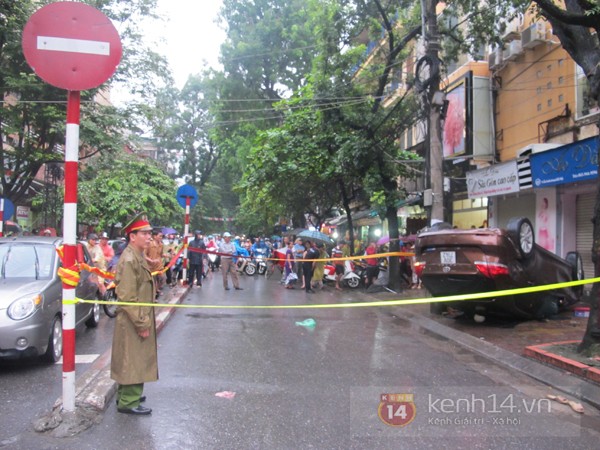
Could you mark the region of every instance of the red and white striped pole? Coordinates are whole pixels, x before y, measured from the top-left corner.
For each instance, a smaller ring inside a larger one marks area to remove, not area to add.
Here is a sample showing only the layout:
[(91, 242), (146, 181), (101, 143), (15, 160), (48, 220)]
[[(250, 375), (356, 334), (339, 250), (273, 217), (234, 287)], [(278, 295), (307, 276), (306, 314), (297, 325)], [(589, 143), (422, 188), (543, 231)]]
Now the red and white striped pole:
[(0, 198), (0, 237), (3, 237), (3, 233), (4, 217), (4, 198)]
[(183, 270), (182, 275), (183, 281), (182, 279), (183, 286), (187, 285), (187, 278), (188, 256), (188, 249), (187, 247), (189, 231), (190, 211), (191, 197), (187, 196), (186, 199), (185, 215), (184, 236)]
[[(77, 196), (78, 174), (79, 132), (80, 110), (80, 91), (68, 91), (66, 134), (65, 157), (64, 215), (63, 230), (64, 258), (63, 263), (65, 268), (71, 268), (76, 262), (76, 256)], [(75, 286), (71, 286), (63, 282), (63, 318), (62, 322), (63, 332), (63, 410), (70, 411), (75, 411), (75, 322)]]

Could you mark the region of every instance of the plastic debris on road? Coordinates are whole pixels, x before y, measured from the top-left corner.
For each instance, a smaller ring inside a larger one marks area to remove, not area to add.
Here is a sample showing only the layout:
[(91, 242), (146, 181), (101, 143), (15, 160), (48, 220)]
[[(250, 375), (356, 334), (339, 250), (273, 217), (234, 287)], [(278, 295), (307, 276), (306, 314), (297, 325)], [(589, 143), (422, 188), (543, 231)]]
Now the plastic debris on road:
[(294, 323), (298, 326), (303, 326), (309, 328), (313, 328), (316, 326), (316, 322), (314, 319), (310, 318), (306, 319), (304, 321), (296, 322)]
[(228, 399), (232, 399), (235, 397), (236, 393), (231, 391), (223, 391), (221, 392), (217, 392), (215, 395), (215, 396)]

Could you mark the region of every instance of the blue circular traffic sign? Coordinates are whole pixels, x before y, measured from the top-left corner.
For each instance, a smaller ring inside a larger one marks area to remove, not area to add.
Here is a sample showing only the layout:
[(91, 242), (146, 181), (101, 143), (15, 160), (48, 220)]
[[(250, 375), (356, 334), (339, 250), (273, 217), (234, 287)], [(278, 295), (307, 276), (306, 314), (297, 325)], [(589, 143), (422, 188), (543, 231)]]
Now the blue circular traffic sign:
[(198, 200), (198, 195), (194, 186), (187, 184), (183, 184), (185, 185), (180, 186), (177, 192), (177, 196), (176, 197), (179, 204), (181, 206), (184, 208), (186, 207), (186, 199), (189, 198), (190, 200), (190, 207), (195, 206)]
[(3, 213), (4, 211), (3, 218), (5, 220), (9, 220), (14, 215), (15, 209), (14, 204), (8, 199), (4, 198)]

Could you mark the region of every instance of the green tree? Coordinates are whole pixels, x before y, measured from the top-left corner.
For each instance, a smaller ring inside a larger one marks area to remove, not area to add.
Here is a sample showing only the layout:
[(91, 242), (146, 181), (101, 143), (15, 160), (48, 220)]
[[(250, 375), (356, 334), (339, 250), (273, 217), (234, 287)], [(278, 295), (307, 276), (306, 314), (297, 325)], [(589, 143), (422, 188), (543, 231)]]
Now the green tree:
[(141, 159), (136, 156), (122, 154), (118, 157), (95, 158), (81, 175), (79, 185), (78, 217), (81, 223), (94, 224), (100, 229), (110, 229), (111, 234), (117, 224), (124, 224), (134, 213), (143, 211), (147, 213), (153, 225), (176, 226), (181, 223), (181, 209), (176, 200), (177, 187), (175, 181), (166, 174), (161, 166), (153, 161)]
[[(344, 203), (351, 231), (350, 200), (360, 188), (368, 190), (384, 218), (388, 220), (391, 237), (398, 238), (397, 204), (402, 195), (396, 179), (405, 169), (394, 160), (412, 157), (401, 155), (397, 148), (398, 135), (415, 121), (416, 103), (408, 96), (397, 101), (392, 109), (381, 108), (384, 90), (391, 78), (390, 68), (401, 64), (407, 53), (407, 46), (420, 29), (409, 25), (414, 18), (410, 13), (402, 16), (408, 26), (401, 26), (390, 19), (399, 11), (395, 8), (385, 8), (376, 0), (376, 9), (371, 9), (372, 3), (359, 5), (358, 9), (344, 6), (335, 1), (319, 1), (318, 6), (305, 21), (319, 39), (311, 73), (306, 75), (307, 85), (297, 91), (290, 100), (280, 102), (276, 108), (283, 118), (281, 126), (264, 130), (255, 142), (245, 171), (243, 187), (247, 188), (247, 198), (256, 198), (261, 205), (267, 204), (288, 214), (327, 211), (334, 205)], [(356, 68), (360, 63), (365, 47), (356, 45), (350, 37), (371, 28), (373, 22), (384, 23), (383, 34), (380, 24), (372, 34), (374, 42), (382, 40), (388, 44), (380, 48), (376, 61), (357, 74)], [(392, 258), (390, 270), (390, 284), (398, 288), (400, 283), (398, 261)]]
[[(45, 163), (64, 161), (63, 148), (65, 140), (66, 105), (66, 92), (48, 85), (35, 75), (25, 61), (21, 47), (21, 35), (26, 22), (36, 9), (50, 2), (33, 0), (0, 1), (0, 83), (4, 97), (4, 102), (0, 112), (0, 179), (3, 195), (15, 202), (21, 201), (27, 193), (36, 175)], [(95, 100), (107, 95), (106, 85), (82, 93), (80, 131), (81, 149), (80, 158), (85, 159), (98, 153), (115, 152), (124, 146), (123, 129), (138, 131), (149, 123), (152, 113), (146, 106), (162, 84), (168, 82), (169, 76), (164, 59), (142, 44), (138, 24), (142, 18), (151, 15), (157, 0), (136, 0), (126, 3), (115, 0), (99, 0), (86, 2), (101, 10), (116, 23), (124, 46), (124, 55), (116, 73), (110, 81), (114, 83), (127, 83), (133, 93), (138, 97), (124, 111)]]

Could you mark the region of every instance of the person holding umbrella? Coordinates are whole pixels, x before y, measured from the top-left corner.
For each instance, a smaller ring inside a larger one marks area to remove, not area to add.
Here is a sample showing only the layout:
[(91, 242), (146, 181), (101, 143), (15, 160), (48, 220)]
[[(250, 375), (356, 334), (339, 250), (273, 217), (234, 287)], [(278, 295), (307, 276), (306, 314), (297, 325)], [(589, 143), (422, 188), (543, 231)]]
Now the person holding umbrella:
[(316, 261), (310, 261), (319, 258), (320, 253), (315, 243), (309, 240), (305, 240), (306, 249), (303, 256), (302, 269), (303, 274), (304, 278), (304, 287), (306, 293), (315, 293), (311, 286), (312, 279), (313, 273), (315, 267)]

